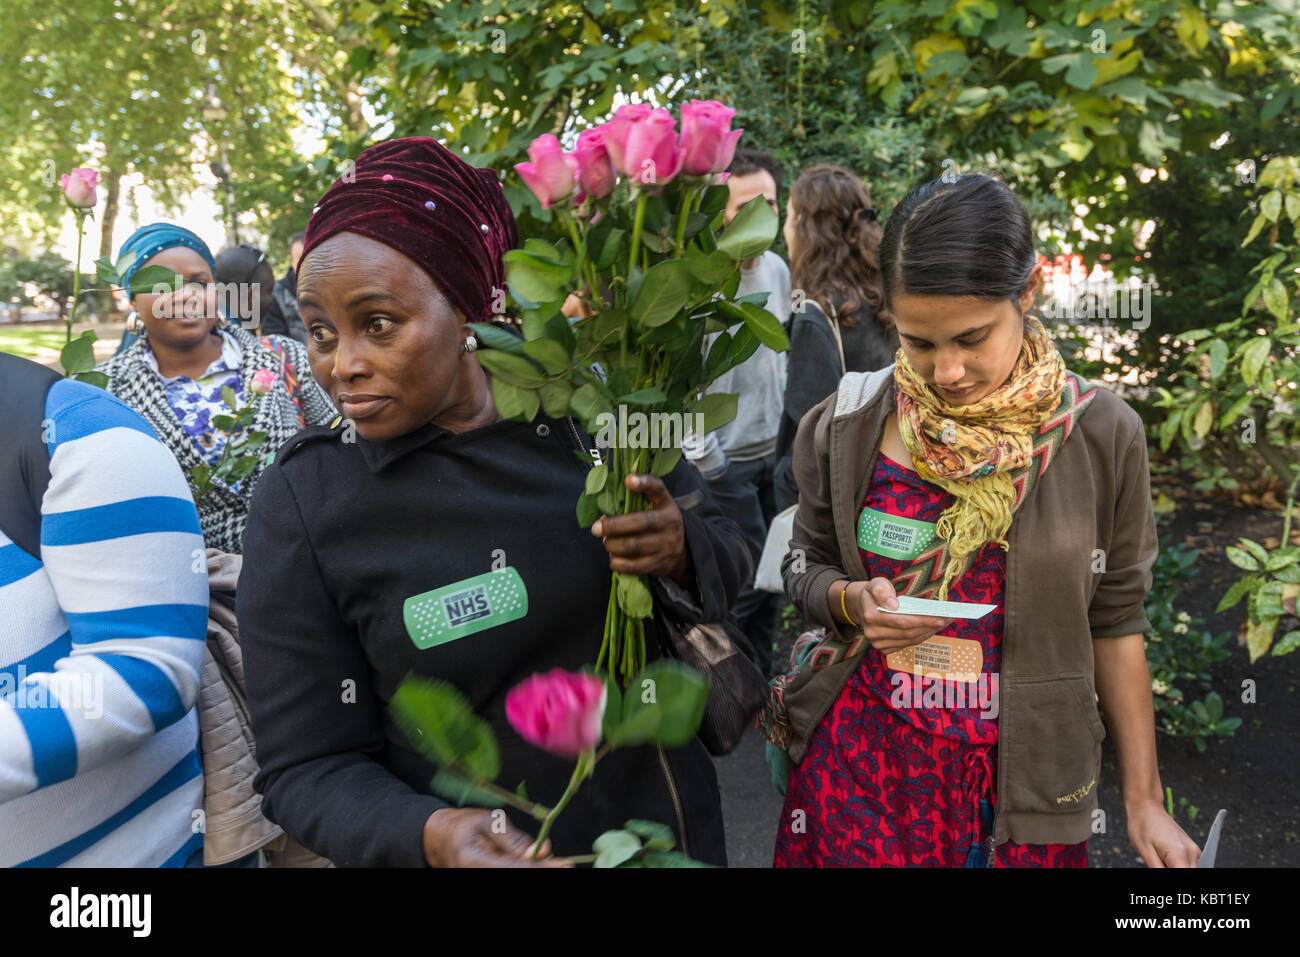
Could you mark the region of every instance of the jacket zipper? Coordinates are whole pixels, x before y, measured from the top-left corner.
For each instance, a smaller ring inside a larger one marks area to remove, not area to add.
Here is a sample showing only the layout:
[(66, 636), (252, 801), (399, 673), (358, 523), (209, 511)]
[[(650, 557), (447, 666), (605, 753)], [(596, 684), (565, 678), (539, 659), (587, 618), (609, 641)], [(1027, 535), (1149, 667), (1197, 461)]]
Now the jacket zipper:
[(565, 421), (574, 440), (576, 448), (587, 455), (593, 461), (589, 461), (588, 470), (597, 465), (601, 464), (601, 458), (597, 450), (587, 449), (579, 434), (576, 426), (571, 416), (566, 416)]
[(998, 683), (999, 732), (996, 755), (998, 760), (997, 779), (997, 790), (998, 800), (995, 806), (988, 846), (990, 866), (994, 866), (997, 828), (1002, 816), (1003, 797), (1006, 793), (1005, 786), (1006, 751), (1005, 746), (1005, 718), (1003, 686), (1008, 670), (1013, 645), (1011, 625), (1016, 621), (1012, 612), (1011, 593), (1015, 567), (1014, 527), (1009, 533), (1007, 554), (1002, 665)]
[(677, 819), (679, 836), (683, 855), (689, 857), (684, 817), (676, 785), (668, 765), (665, 754), (661, 745), (656, 745), (656, 748), (673, 803)]

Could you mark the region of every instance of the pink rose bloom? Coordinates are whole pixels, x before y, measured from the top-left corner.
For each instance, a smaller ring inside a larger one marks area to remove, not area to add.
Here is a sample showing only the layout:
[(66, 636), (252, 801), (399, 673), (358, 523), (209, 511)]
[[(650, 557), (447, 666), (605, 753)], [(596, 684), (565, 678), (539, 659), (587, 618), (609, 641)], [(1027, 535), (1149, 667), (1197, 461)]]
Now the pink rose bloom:
[(617, 172), (627, 175), (624, 160), (624, 148), (629, 130), (633, 124), (648, 116), (652, 109), (648, 104), (630, 104), (620, 108), (613, 119), (597, 128), (602, 132), (602, 139), (611, 161)]
[(586, 198), (602, 199), (615, 188), (617, 175), (605, 144), (603, 129), (599, 127), (582, 131), (579, 135), (572, 156), (575, 161), (580, 192), (577, 202), (581, 202)]
[(528, 742), (562, 758), (577, 759), (581, 752), (592, 749), (599, 743), (607, 691), (602, 679), (592, 674), (569, 672), (556, 668), (545, 674), (534, 674), (508, 692), (505, 707), (507, 719), (514, 729)]
[(516, 164), (515, 168), (525, 183), (541, 202), (544, 208), (548, 208), (556, 202), (568, 196), (574, 190), (576, 162), (573, 157), (564, 153), (556, 137), (551, 134), (546, 134), (535, 139), (529, 147), (528, 152), (531, 162)]
[(635, 184), (663, 186), (675, 178), (681, 168), (681, 154), (678, 148), (673, 117), (665, 108), (651, 109), (643, 104), (623, 107), (604, 128), (605, 144), (616, 169)]
[(276, 382), (276, 376), (274, 372), (268, 369), (263, 369), (256, 372), (249, 387), (252, 392), (259, 395), (266, 394), (271, 392)]
[(70, 204), (79, 208), (92, 208), (97, 204), (96, 188), (99, 176), (96, 170), (85, 168), (77, 168), (72, 170), (71, 174), (64, 174), (60, 181), (61, 187)]
[(679, 144), (683, 157), (683, 172), (689, 175), (700, 176), (723, 171), (730, 165), (739, 139), (744, 131), (729, 129), (736, 111), (715, 101), (692, 100), (682, 106), (682, 129)]

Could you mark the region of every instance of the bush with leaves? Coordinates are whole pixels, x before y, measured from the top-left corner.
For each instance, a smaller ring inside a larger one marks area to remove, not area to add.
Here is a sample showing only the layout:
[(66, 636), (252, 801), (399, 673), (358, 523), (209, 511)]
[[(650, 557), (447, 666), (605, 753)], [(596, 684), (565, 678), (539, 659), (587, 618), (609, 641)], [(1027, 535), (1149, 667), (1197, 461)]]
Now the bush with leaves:
[[(1176, 609), (1176, 602), (1183, 583), (1194, 575), (1199, 553), (1195, 548), (1170, 542), (1167, 537), (1161, 540), (1160, 552), (1153, 568), (1153, 586), (1146, 602), (1146, 611), (1152, 627), (1146, 638), (1146, 655), (1151, 672), (1157, 727), (1165, 735), (1193, 738), (1199, 750), (1205, 750), (1207, 738), (1216, 735), (1231, 735), (1241, 723), (1241, 718), (1223, 718), (1223, 700), (1211, 689), (1209, 667), (1230, 657), (1231, 636), (1225, 632), (1215, 635), (1202, 627), (1203, 620)], [(1204, 696), (1198, 700), (1193, 695), (1204, 691)]]
[[(1300, 585), (1300, 548), (1290, 544), (1292, 514), (1300, 481), (1300, 422), (1294, 412), (1300, 383), (1300, 325), (1295, 314), (1300, 277), (1300, 162), (1290, 157), (1273, 157), (1260, 175), (1258, 211), (1242, 246), (1267, 238), (1267, 253), (1250, 272), (1256, 277), (1242, 304), (1241, 315), (1211, 327), (1180, 332), (1180, 338), (1196, 347), (1181, 367), (1176, 386), (1158, 389), (1160, 407), (1169, 411), (1159, 429), (1162, 450), (1176, 441), (1195, 454), (1209, 447), (1216, 455), (1252, 458), (1269, 469), (1286, 492), (1279, 548), (1270, 550), (1252, 541), (1226, 551), (1230, 561), (1251, 574), (1234, 584), (1219, 607), (1222, 611), (1248, 597), (1244, 629), (1252, 662), (1270, 650), (1281, 655), (1300, 647), (1300, 632), (1290, 632), (1274, 645), (1275, 631)], [(1288, 219), (1291, 243), (1282, 242), (1282, 226)]]

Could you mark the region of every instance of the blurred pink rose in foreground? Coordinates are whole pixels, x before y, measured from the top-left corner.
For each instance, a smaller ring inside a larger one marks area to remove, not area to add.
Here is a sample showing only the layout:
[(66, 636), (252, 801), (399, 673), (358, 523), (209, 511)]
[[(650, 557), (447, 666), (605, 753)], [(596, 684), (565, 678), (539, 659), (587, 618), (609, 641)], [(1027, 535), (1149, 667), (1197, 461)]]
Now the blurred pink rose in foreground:
[(592, 674), (569, 672), (556, 668), (544, 674), (534, 674), (508, 692), (505, 707), (507, 719), (514, 729), (528, 742), (561, 758), (576, 759), (584, 751), (593, 749), (600, 742), (602, 721), (606, 700), (606, 689), (602, 679)]
[(731, 164), (738, 141), (744, 130), (729, 129), (736, 110), (715, 101), (691, 100), (681, 106), (682, 127), (679, 144), (682, 155), (682, 171), (687, 175), (700, 176), (723, 171)]
[(80, 208), (92, 208), (97, 204), (96, 188), (99, 176), (96, 170), (85, 168), (77, 168), (72, 170), (71, 174), (64, 174), (60, 181), (61, 188), (71, 205)]
[(274, 372), (268, 369), (263, 369), (256, 372), (249, 387), (252, 392), (256, 394), (267, 394), (272, 391), (276, 381), (276, 376)]
[(551, 134), (545, 134), (535, 139), (528, 149), (530, 162), (516, 164), (515, 168), (525, 183), (546, 208), (569, 195), (574, 190), (576, 163), (573, 157), (564, 153), (556, 137)]

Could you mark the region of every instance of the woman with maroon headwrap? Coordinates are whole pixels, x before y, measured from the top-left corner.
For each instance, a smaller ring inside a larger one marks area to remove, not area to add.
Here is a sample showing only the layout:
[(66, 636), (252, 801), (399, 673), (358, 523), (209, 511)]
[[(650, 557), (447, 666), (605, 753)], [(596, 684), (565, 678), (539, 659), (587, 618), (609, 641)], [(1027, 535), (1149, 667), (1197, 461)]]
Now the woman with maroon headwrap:
[[(575, 670), (593, 662), (600, 647), (611, 569), (653, 576), (656, 597), (682, 621), (720, 621), (752, 570), (740, 531), (702, 496), (686, 463), (665, 478), (637, 477), (651, 510), (602, 520), (602, 539), (580, 528), (573, 512), (586, 472), (574, 450), (593, 444), (569, 419), (501, 420), (467, 322), (488, 321), (504, 301), (503, 254), (519, 241), (496, 173), (471, 167), (430, 138), (384, 142), (361, 153), (353, 175), (329, 188), (309, 223), (297, 282), (313, 373), (344, 413), (340, 422), (299, 432), (267, 471), (252, 502), (239, 595), (239, 615), (265, 813), (295, 839), (341, 866), (509, 866), (522, 864), (538, 823), (511, 809), (508, 824), (490, 810), (452, 807), (429, 790), (434, 770), (388, 717), (386, 703), (407, 673), (454, 683), (496, 731), (502, 748), (500, 784), (551, 805), (565, 790), (572, 766), (523, 742), (504, 719), (504, 693), (528, 675), (556, 667)], [(720, 806), (712, 762), (699, 740), (673, 751), (646, 746), (611, 752), (558, 820), (550, 840), (556, 856), (590, 853), (593, 838), (636, 817), (672, 825), (686, 854), (711, 863), (726, 863)], [(421, 595), (442, 603), (450, 629), (436, 634), (404, 623)]]

